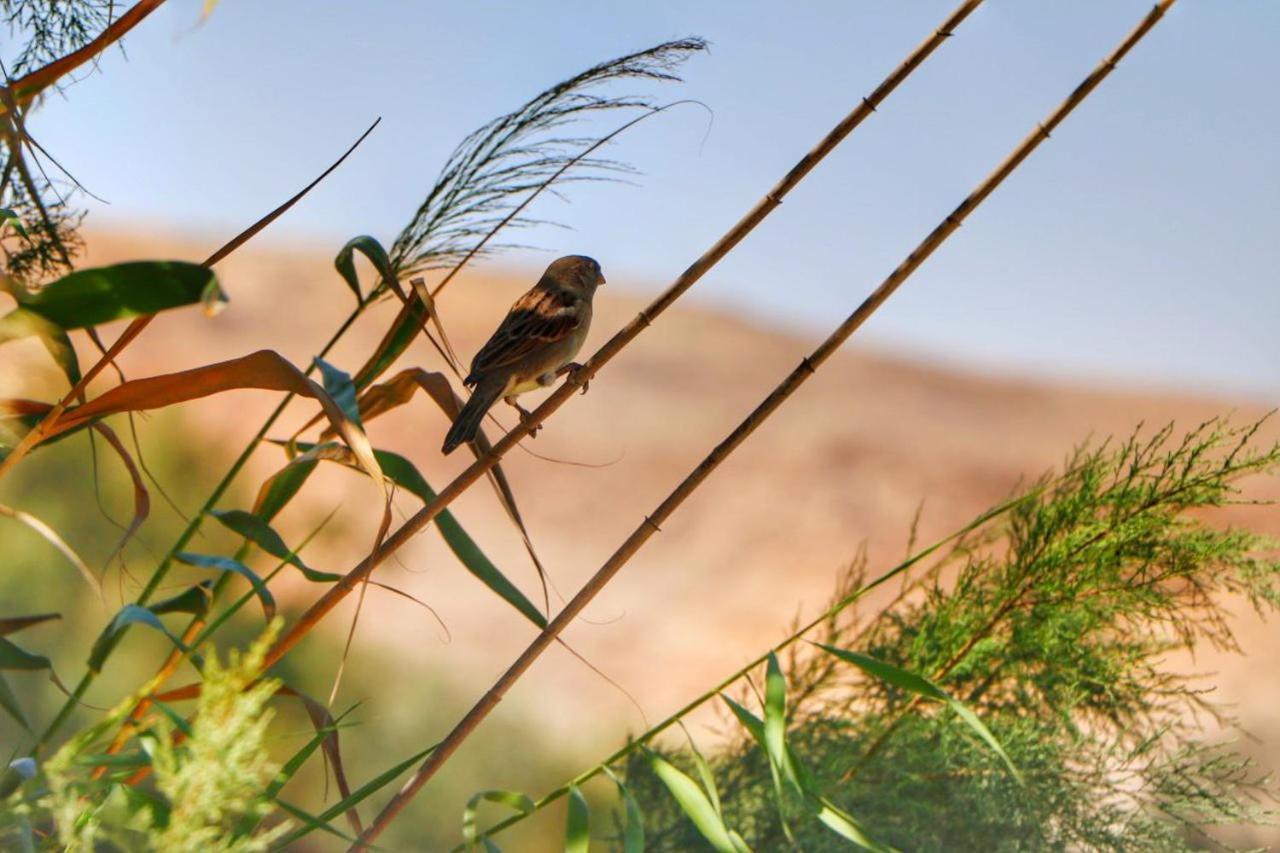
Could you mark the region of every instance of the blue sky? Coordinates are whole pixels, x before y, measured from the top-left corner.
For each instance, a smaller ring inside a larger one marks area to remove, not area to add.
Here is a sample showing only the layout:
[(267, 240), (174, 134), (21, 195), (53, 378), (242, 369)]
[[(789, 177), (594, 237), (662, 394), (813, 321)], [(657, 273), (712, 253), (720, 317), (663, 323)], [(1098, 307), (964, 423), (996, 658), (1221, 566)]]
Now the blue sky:
[[(451, 148), (470, 129), (592, 63), (670, 38), (700, 34), (713, 48), (684, 67), (685, 84), (656, 91), (659, 99), (698, 98), (713, 109), (674, 111), (625, 135), (611, 153), (643, 170), (638, 184), (575, 187), (570, 205), (549, 199), (533, 212), (572, 226), (521, 234), (545, 251), (515, 251), (502, 262), (532, 269), (567, 251), (599, 257), (610, 279), (657, 290), (700, 254), (948, 13), (955, 0), (846, 0), (842, 2), (454, 3), (312, 0), (223, 0), (203, 25), (197, 0), (172, 0), (102, 61), (101, 71), (45, 102), (29, 123), (34, 136), (110, 206), (88, 202), (92, 219), (119, 225), (233, 233), (306, 183), (379, 114), (384, 122), (350, 161), (271, 231), (273, 237), (333, 241), (368, 232), (390, 241), (420, 201)], [(1112, 76), (865, 328), (864, 340), (938, 360), (1015, 372), (1169, 386), (1280, 403), (1280, 96), (1280, 4), (1271, 0), (1183, 0)], [(816, 336), (846, 314), (1143, 15), (1151, 0), (988, 0), (897, 94), (788, 198), (786, 204), (695, 289), (696, 298)]]

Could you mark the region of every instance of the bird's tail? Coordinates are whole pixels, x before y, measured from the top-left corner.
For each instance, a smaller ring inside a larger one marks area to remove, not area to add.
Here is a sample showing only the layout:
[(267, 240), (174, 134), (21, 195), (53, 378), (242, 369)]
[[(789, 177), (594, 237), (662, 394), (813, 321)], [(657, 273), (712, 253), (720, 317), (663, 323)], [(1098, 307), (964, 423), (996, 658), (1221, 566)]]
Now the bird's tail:
[(446, 455), (452, 452), (460, 444), (472, 441), (475, 437), (484, 416), (489, 409), (501, 396), (505, 386), (505, 382), (482, 382), (477, 385), (469, 399), (462, 408), (445, 438), (442, 451)]

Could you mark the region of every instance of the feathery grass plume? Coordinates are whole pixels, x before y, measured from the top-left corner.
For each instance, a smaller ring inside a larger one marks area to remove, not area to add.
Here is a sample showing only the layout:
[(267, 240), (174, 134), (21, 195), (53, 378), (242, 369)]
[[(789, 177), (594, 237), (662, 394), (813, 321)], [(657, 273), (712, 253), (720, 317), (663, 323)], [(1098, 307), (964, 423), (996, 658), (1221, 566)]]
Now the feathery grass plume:
[(201, 691), (189, 736), (179, 744), (176, 723), (166, 716), (158, 716), (152, 728), (155, 735), (150, 748), (156, 788), (168, 802), (168, 820), (163, 826), (153, 828), (152, 841), (156, 850), (189, 851), (264, 851), (290, 827), (282, 823), (250, 837), (236, 837), (237, 827), (244, 818), (260, 820), (275, 809), (265, 792), (279, 769), (270, 759), (266, 747), (267, 728), (274, 712), (267, 706), (281, 684), (276, 679), (255, 680), (264, 656), (283, 622), (277, 617), (244, 655), (233, 649), (225, 666), (211, 655), (204, 670)]
[[(546, 90), (512, 112), (492, 120), (469, 135), (450, 155), (436, 182), (417, 212), (395, 241), (389, 253), (394, 267), (402, 275), (454, 265), (469, 253), (475, 243), (486, 236), (519, 201), (519, 197), (536, 189), (596, 140), (556, 133), (568, 124), (602, 112), (623, 109), (654, 109), (653, 102), (638, 96), (605, 97), (591, 91), (604, 84), (625, 79), (678, 81), (675, 69), (693, 53), (706, 49), (706, 42), (694, 37), (666, 43), (598, 64)], [(578, 162), (579, 174), (560, 177), (560, 182), (607, 178), (612, 173), (631, 171), (627, 165), (607, 159), (585, 158)], [(517, 216), (507, 226), (528, 226), (535, 221)], [(481, 255), (498, 247), (486, 246)]]
[[(863, 819), (880, 840), (905, 849), (1021, 849), (1162, 850), (1224, 846), (1209, 834), (1214, 825), (1269, 823), (1276, 815), (1273, 789), (1231, 746), (1212, 743), (1204, 724), (1232, 722), (1195, 677), (1170, 671), (1168, 652), (1204, 648), (1240, 651), (1229, 622), (1230, 601), (1246, 600), (1264, 614), (1280, 607), (1280, 565), (1274, 542), (1244, 530), (1211, 526), (1199, 511), (1234, 501), (1237, 478), (1280, 468), (1280, 445), (1255, 450), (1250, 444), (1258, 426), (1235, 430), (1211, 421), (1178, 440), (1167, 427), (1152, 436), (1080, 451), (1068, 462), (1068, 475), (1038, 498), (1018, 506), (1004, 526), (961, 541), (946, 556), (904, 583), (903, 593), (881, 611), (860, 616), (851, 608), (824, 624), (821, 640), (931, 678), (972, 709), (994, 732), (1024, 776), (1022, 784), (944, 706), (919, 704), (911, 695), (811, 647), (790, 655), (789, 744), (833, 802)], [(766, 756), (745, 732), (713, 759), (726, 819), (757, 849), (779, 849), (787, 843)], [(700, 837), (649, 772), (643, 755), (632, 753), (627, 782), (644, 813), (651, 849), (686, 849)], [(805, 850), (835, 849), (843, 843), (815, 823), (791, 820), (791, 828)], [(834, 597), (842, 601), (864, 583), (864, 563), (844, 573)], [(690, 768), (692, 756), (668, 753), (668, 760)], [(798, 802), (783, 805), (788, 819), (803, 813)]]

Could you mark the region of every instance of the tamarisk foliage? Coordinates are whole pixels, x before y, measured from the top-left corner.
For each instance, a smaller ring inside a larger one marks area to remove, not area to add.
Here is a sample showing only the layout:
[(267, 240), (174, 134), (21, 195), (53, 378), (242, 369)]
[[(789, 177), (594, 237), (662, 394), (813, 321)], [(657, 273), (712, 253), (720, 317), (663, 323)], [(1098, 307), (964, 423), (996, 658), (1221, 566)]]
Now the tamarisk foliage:
[[(785, 659), (790, 692), (787, 744), (827, 796), (868, 825), (882, 843), (911, 850), (999, 849), (1163, 850), (1222, 846), (1209, 832), (1214, 825), (1261, 823), (1274, 815), (1271, 791), (1246, 758), (1205, 734), (1206, 723), (1231, 723), (1202, 680), (1170, 669), (1170, 652), (1203, 650), (1240, 651), (1229, 622), (1230, 605), (1242, 599), (1264, 614), (1280, 606), (1280, 563), (1273, 543), (1245, 530), (1214, 527), (1200, 512), (1232, 502), (1239, 477), (1280, 466), (1280, 447), (1251, 448), (1255, 427), (1239, 430), (1212, 421), (1178, 440), (1169, 427), (1148, 437), (1082, 450), (1067, 462), (1067, 473), (1031, 500), (1019, 502), (1001, 521), (958, 540), (943, 558), (903, 580), (902, 594), (880, 612), (862, 613), (855, 604), (831, 616), (812, 639), (928, 677), (975, 712), (1002, 743), (1021, 780), (944, 705), (929, 703), (835, 658), (817, 645), (796, 645)], [(803, 850), (843, 849), (844, 842), (816, 822), (800, 820), (804, 808), (793, 795), (776, 809), (768, 758), (745, 731), (711, 759), (725, 821), (755, 849), (784, 849), (788, 825)], [(643, 811), (649, 850), (697, 849), (706, 843), (636, 750), (627, 761), (627, 786)], [(867, 569), (865, 560), (842, 574), (835, 599), (856, 602)], [(677, 749), (666, 760), (691, 769), (696, 757)], [(744, 684), (742, 704), (753, 703)]]

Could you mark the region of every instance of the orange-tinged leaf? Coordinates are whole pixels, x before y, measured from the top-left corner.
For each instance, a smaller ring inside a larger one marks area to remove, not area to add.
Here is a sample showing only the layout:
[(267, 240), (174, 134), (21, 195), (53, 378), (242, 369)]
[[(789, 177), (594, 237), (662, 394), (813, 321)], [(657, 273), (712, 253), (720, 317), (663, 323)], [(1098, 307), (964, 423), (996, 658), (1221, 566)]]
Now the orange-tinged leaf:
[(104, 437), (120, 458), (130, 476), (134, 492), (134, 514), (120, 541), (104, 563), (109, 564), (121, 552), (149, 514), (150, 506), (150, 498), (138, 468), (133, 459), (115, 432), (104, 423), (96, 422), (91, 426)]
[(288, 392), (318, 400), (336, 431), (350, 447), (360, 465), (386, 493), (382, 476), (365, 433), (348, 418), (323, 388), (274, 351), (262, 350), (239, 358), (179, 372), (129, 381), (115, 387), (87, 403), (67, 410), (47, 433), (49, 438), (106, 416), (123, 412), (156, 409), (232, 390), (253, 388)]

